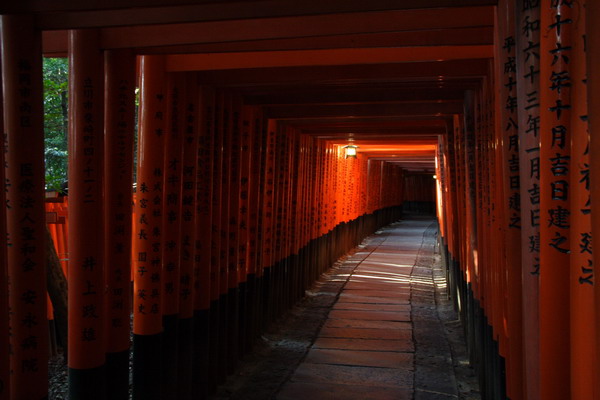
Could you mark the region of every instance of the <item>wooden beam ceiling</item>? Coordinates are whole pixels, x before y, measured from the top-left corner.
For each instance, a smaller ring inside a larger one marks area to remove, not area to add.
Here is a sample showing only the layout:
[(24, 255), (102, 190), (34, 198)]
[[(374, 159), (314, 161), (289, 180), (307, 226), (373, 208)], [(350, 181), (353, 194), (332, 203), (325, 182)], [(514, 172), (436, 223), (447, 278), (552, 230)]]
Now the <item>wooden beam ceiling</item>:
[[(331, 143), (345, 143), (350, 139), (365, 146), (362, 153), (412, 168), (432, 168), (433, 152), (413, 156), (398, 149), (420, 143), (436, 144), (438, 136), (447, 133), (454, 115), (462, 113), (465, 90), (477, 90), (490, 71), (490, 60), (493, 56), (493, 25), (495, 0), (370, 0), (239, 0), (235, 1), (187, 0), (23, 0), (0, 5), (0, 13), (33, 13), (38, 27), (43, 31), (43, 46), (46, 55), (67, 55), (67, 29), (98, 28), (103, 49), (130, 48), (138, 54), (165, 54), (169, 72), (196, 72), (200, 84), (241, 93), (246, 104), (260, 107), (267, 117), (278, 120), (281, 125)], [(367, 151), (377, 145), (385, 146), (391, 152)]]

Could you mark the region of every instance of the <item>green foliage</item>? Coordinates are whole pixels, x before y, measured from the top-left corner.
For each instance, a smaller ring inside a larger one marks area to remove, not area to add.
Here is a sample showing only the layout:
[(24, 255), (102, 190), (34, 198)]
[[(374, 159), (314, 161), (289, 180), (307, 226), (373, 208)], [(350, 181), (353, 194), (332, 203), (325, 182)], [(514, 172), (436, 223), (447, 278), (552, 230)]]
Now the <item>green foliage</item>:
[(68, 60), (64, 58), (44, 58), (43, 69), (44, 103), (45, 160), (46, 172), (46, 190), (60, 190), (61, 185), (67, 181), (68, 153)]

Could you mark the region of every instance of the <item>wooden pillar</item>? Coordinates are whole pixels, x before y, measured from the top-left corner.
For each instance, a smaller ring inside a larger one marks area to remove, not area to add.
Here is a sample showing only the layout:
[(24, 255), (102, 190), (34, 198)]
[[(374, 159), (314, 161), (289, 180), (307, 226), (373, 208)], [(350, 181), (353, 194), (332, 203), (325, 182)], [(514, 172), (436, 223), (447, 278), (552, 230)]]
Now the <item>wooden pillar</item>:
[[(600, 3), (593, 1), (588, 1), (586, 5), (586, 41), (587, 81), (587, 90), (588, 110), (592, 110), (588, 114), (590, 146), (590, 171), (598, 170), (600, 166), (599, 162), (600, 158), (600, 115), (596, 110), (600, 110), (600, 26), (597, 22), (600, 17)], [(594, 400), (600, 399), (600, 335), (597, 334), (600, 330), (600, 286), (596, 283), (594, 287), (595, 309), (595, 354), (593, 370), (594, 378)], [(592, 235), (600, 238), (600, 174), (590, 173), (590, 182), (592, 209)], [(598, 257), (593, 257), (594, 264), (598, 265)]]
[(570, 65), (571, 76), (560, 82), (564, 84), (570, 84), (571, 96), (571, 135), (570, 204), (571, 208), (570, 265), (570, 318), (571, 340), (571, 399), (593, 399), (593, 392), (594, 370), (595, 326), (589, 322), (594, 319), (594, 278), (591, 215), (589, 137), (587, 120), (588, 120), (585, 47), (586, 35), (586, 26), (585, 15), (586, 5), (584, 1), (582, 5), (572, 9), (572, 45)]
[(92, 30), (69, 31), (70, 97), (69, 115), (71, 123), (69, 135), (69, 255), (70, 267), (68, 272), (69, 292), (68, 300), (69, 314), (69, 392), (72, 399), (101, 399), (106, 395), (105, 378), (105, 363), (106, 341), (104, 321), (105, 316), (104, 235), (104, 204), (103, 191), (104, 169), (103, 164), (104, 80), (103, 67), (104, 63), (103, 54), (99, 47), (99, 32)]
[(264, 184), (264, 177), (262, 169), (264, 155), (262, 150), (263, 140), (263, 128), (261, 112), (258, 109), (251, 118), (252, 139), (250, 160), (249, 195), (248, 207), (249, 211), (248, 220), (248, 241), (247, 288), (249, 303), (248, 329), (247, 346), (251, 347), (254, 340), (258, 336), (260, 324), (261, 286), (260, 243), (261, 234), (260, 217), (262, 188)]
[(169, 73), (167, 77), (166, 118), (162, 183), (162, 222), (161, 233), (163, 238), (162, 245), (162, 280), (163, 348), (162, 352), (163, 394), (164, 399), (177, 397), (178, 367), (178, 323), (181, 249), (181, 198), (182, 182), (184, 105), (185, 99), (185, 82), (183, 73)]
[[(10, 395), (10, 374), (9, 329), (9, 303), (8, 280), (8, 263), (6, 241), (6, 235), (0, 238), (0, 400), (8, 400)], [(3, 114), (4, 102), (2, 96), (0, 96), (0, 126), (5, 132), (9, 131), (4, 126), (4, 112)], [(6, 230), (6, 208), (2, 207), (0, 211), (0, 229)], [(2, 140), (0, 148), (0, 165), (5, 165), (5, 140)], [(0, 204), (6, 204), (6, 195), (5, 191), (1, 191), (0, 196)], [(5, 168), (0, 169), (0, 180), (5, 181)], [(0, 77), (1, 77), (1, 66), (2, 54), (0, 54)], [(0, 93), (2, 93), (2, 79), (0, 78)]]
[[(504, 225), (500, 227), (504, 240), (504, 257), (487, 258), (491, 263), (499, 259), (506, 261), (500, 263), (500, 268), (505, 271), (508, 294), (507, 301), (506, 323), (508, 339), (506, 382), (507, 396), (512, 399), (520, 399), (523, 395), (522, 364), (522, 308), (521, 299), (522, 295), (521, 254), (521, 229), (523, 224), (521, 214), (521, 204), (518, 109), (516, 51), (515, 6), (513, 1), (500, 1), (497, 11), (496, 67), (496, 91), (499, 95), (496, 100), (498, 114), (495, 129), (500, 130), (502, 137), (502, 158), (496, 161), (501, 162), (503, 181), (503, 197), (501, 205), (503, 216), (500, 220)], [(492, 247), (498, 242), (491, 242)]]
[(41, 34), (35, 30), (32, 16), (2, 16), (2, 74), (4, 101), (5, 163), (8, 264), (11, 347), (10, 366), (12, 373), (6, 387), (10, 387), (11, 398), (43, 399), (47, 396), (48, 327), (46, 316), (45, 227), (44, 193), (42, 81)]
[(264, 148), (265, 160), (265, 167), (264, 174), (265, 180), (262, 207), (261, 224), (262, 222), (261, 242), (262, 249), (261, 254), (261, 267), (263, 271), (263, 281), (265, 292), (263, 309), (265, 314), (263, 324), (268, 321), (270, 307), (269, 300), (269, 296), (271, 287), (272, 269), (273, 238), (274, 205), (274, 194), (275, 188), (274, 184), (275, 174), (275, 142), (277, 126), (277, 122), (269, 119), (267, 127), (266, 143)]
[(240, 164), (239, 211), (238, 230), (239, 228), (238, 247), (239, 273), (238, 272), (239, 288), (239, 322), (238, 355), (240, 358), (244, 355), (251, 344), (249, 342), (250, 333), (249, 328), (252, 312), (249, 303), (251, 299), (249, 292), (249, 282), (250, 268), (252, 268), (252, 273), (254, 273), (255, 264), (251, 262), (249, 255), (250, 211), (250, 194), (253, 182), (255, 181), (251, 181), (251, 165), (253, 161), (253, 150), (254, 116), (257, 110), (253, 107), (243, 106), (241, 113)]
[(166, 129), (166, 88), (164, 84), (166, 79), (164, 60), (163, 56), (142, 56), (140, 60), (140, 102), (137, 181), (134, 229), (133, 235), (135, 252), (132, 257), (134, 262), (133, 343), (133, 399), (161, 399), (161, 391), (162, 301), (162, 211), (162, 195), (164, 151), (164, 140)]
[(544, 223), (540, 211), (540, 98), (539, 94), (540, 84), (540, 61), (539, 56), (540, 28), (540, 7), (538, 3), (519, 0), (516, 5), (517, 21), (515, 61), (507, 60), (503, 67), (510, 69), (517, 68), (517, 97), (523, 106), (518, 108), (520, 185), (521, 195), (521, 260), (523, 336), (523, 398), (528, 399), (540, 399), (539, 362), (539, 289), (540, 263), (540, 224)]
[(104, 253), (106, 269), (105, 273), (107, 290), (106, 303), (107, 356), (107, 394), (109, 399), (129, 399), (129, 367), (131, 296), (130, 291), (132, 211), (133, 151), (135, 120), (135, 75), (136, 61), (132, 51), (119, 51), (105, 52), (105, 120), (104, 124), (105, 136), (104, 168), (105, 172), (104, 190), (105, 196), (105, 248)]
[(571, 3), (557, 2), (541, 7), (540, 25), (546, 34), (541, 36), (540, 51), (540, 131), (541, 137), (540, 160), (540, 194), (541, 198), (540, 219), (540, 395), (544, 399), (566, 399), (571, 395), (570, 372), (570, 347), (569, 276), (569, 253), (575, 250), (570, 248), (570, 230), (572, 222), (572, 212), (570, 208), (569, 171), (573, 167), (570, 157), (570, 143), (572, 139), (570, 120), (572, 105), (571, 90), (563, 78), (570, 73), (573, 41), (571, 36), (572, 16)]
[(239, 248), (240, 191), (241, 164), (241, 137), (242, 109), (241, 98), (233, 95), (230, 101), (230, 118), (229, 165), (229, 206), (227, 224), (228, 240), (227, 257), (227, 295), (228, 299), (227, 324), (227, 374), (233, 373), (237, 364), (238, 356), (239, 304), (240, 265)]
[(198, 111), (199, 105), (199, 94), (196, 75), (188, 72), (184, 77), (185, 89), (182, 100), (182, 143), (183, 147), (182, 162), (182, 176), (180, 222), (181, 228), (179, 293), (178, 350), (178, 361), (177, 398), (184, 400), (193, 398), (192, 388), (193, 376), (194, 320), (194, 278), (196, 239), (197, 194), (198, 139), (199, 131)]
[(221, 191), (220, 234), (219, 263), (219, 339), (218, 383), (223, 383), (227, 375), (227, 355), (229, 350), (227, 342), (229, 299), (228, 295), (229, 289), (228, 273), (229, 263), (229, 225), (231, 186), (230, 187), (231, 171), (231, 150), (232, 128), (232, 100), (229, 93), (222, 93), (222, 109), (220, 129), (219, 134), (223, 136), (223, 145), (221, 179), (220, 183)]
[(194, 358), (193, 370), (194, 382), (193, 397), (198, 398), (204, 398), (208, 395), (209, 357), (210, 316), (211, 306), (211, 272), (212, 211), (213, 182), (214, 132), (215, 99), (213, 90), (203, 87), (200, 90), (199, 128), (196, 189), (197, 207), (195, 247), (194, 284)]
[(223, 115), (223, 97), (221, 93), (217, 93), (215, 99), (213, 133), (214, 137), (213, 158), (211, 226), (212, 230), (211, 235), (210, 287), (211, 297), (210, 324), (210, 336), (209, 343), (210, 349), (209, 374), (209, 384), (216, 389), (219, 358), (219, 342), (222, 338), (219, 335), (219, 322), (222, 317), (219, 313), (220, 305), (220, 264), (221, 242), (222, 182), (223, 148), (223, 136), (222, 131)]

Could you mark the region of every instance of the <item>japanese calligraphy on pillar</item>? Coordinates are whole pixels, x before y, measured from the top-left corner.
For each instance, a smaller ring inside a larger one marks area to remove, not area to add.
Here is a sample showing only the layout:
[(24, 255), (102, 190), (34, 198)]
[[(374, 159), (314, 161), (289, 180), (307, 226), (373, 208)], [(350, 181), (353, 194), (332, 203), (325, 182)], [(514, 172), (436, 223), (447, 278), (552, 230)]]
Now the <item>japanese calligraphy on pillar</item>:
[(200, 108), (201, 114), (199, 119), (200, 133), (198, 140), (196, 185), (197, 207), (194, 279), (195, 297), (195, 310), (204, 310), (210, 308), (210, 287), (211, 255), (213, 173), (214, 131), (214, 92), (201, 87)]
[[(573, 21), (571, 17), (573, 2), (569, 0), (553, 0), (540, 4), (540, 28), (542, 33), (540, 39), (540, 183), (540, 279), (539, 284), (540, 358), (540, 398), (569, 398), (571, 385), (564, 382), (570, 382), (570, 337), (557, 330), (558, 326), (569, 326), (571, 322), (569, 297), (570, 259), (570, 237), (573, 221), (571, 202), (573, 189), (570, 180), (570, 172), (572, 167), (570, 150), (572, 137), (571, 117), (572, 113), (571, 83), (572, 40), (571, 33)], [(551, 368), (552, 365), (565, 365), (561, 369)]]
[(586, 35), (585, 30), (585, 3), (573, 10), (572, 64), (571, 71), (571, 76), (564, 74), (557, 83), (571, 90), (577, 95), (572, 97), (571, 128), (572, 132), (571, 149), (571, 184), (573, 189), (571, 199), (571, 211), (576, 222), (574, 226), (575, 230), (572, 234), (571, 247), (576, 255), (579, 272), (577, 282), (582, 285), (593, 285), (594, 281), (592, 254), (591, 214), (589, 142), (587, 96), (587, 82), (585, 50)]
[(223, 94), (223, 102), (221, 126), (221, 134), (223, 138), (222, 168), (221, 173), (221, 192), (220, 235), (219, 266), (219, 280), (220, 294), (225, 295), (228, 291), (229, 229), (230, 203), (231, 189), (230, 185), (231, 173), (231, 151), (232, 129), (232, 99), (230, 94)]
[(103, 132), (104, 81), (102, 52), (98, 48), (99, 35), (92, 31), (72, 31), (69, 38), (70, 63), (72, 76), (69, 85), (70, 104), (69, 115), (71, 121), (69, 147), (69, 268), (68, 272), (69, 288), (69, 367), (78, 369), (98, 367), (104, 363), (105, 354), (104, 311), (104, 291), (105, 286), (104, 269), (103, 171), (103, 151), (104, 139)]
[(572, 107), (570, 94), (571, 86), (570, 65), (572, 46), (571, 38), (569, 32), (572, 21), (570, 14), (571, 1), (558, 0), (552, 2), (552, 8), (550, 24), (546, 27), (549, 31), (549, 40), (543, 44), (549, 44), (549, 48), (542, 48), (546, 53), (544, 59), (550, 65), (544, 65), (545, 74), (541, 78), (541, 84), (548, 88), (548, 125), (546, 131), (542, 132), (542, 144), (547, 144), (549, 150), (543, 154), (546, 158), (545, 163), (549, 179), (544, 190), (548, 190), (549, 196), (549, 201), (541, 222), (546, 223), (550, 230), (550, 236), (543, 245), (549, 245), (556, 253), (565, 254), (570, 253), (569, 234), (571, 212), (569, 208), (569, 172), (571, 167), (570, 144), (571, 137), (570, 116)]
[(156, 196), (162, 195), (163, 208), (162, 229), (164, 237), (162, 251), (163, 311), (164, 315), (172, 315), (178, 313), (180, 264), (181, 226), (180, 216), (181, 206), (183, 141), (182, 132), (185, 99), (184, 78), (183, 74), (169, 74), (167, 94), (167, 129), (165, 135), (163, 174), (163, 182), (152, 189)]
[(183, 124), (182, 128), (183, 138), (181, 204), (181, 243), (179, 289), (179, 299), (180, 303), (179, 312), (180, 318), (191, 318), (193, 314), (193, 306), (194, 284), (193, 274), (195, 262), (196, 236), (197, 187), (196, 189), (198, 148), (198, 91), (194, 74), (185, 74), (185, 95), (183, 107)]
[(242, 111), (241, 136), (240, 146), (241, 154), (241, 168), (240, 179), (239, 202), (239, 238), (238, 251), (239, 257), (240, 279), (245, 279), (245, 276), (248, 271), (249, 261), (249, 238), (250, 212), (250, 190), (251, 170), (252, 138), (254, 127), (254, 119), (255, 109), (250, 107), (244, 106)]
[(220, 250), (221, 240), (221, 214), (222, 182), (221, 182), (223, 158), (223, 136), (221, 128), (222, 124), (223, 104), (223, 94), (217, 93), (215, 100), (213, 126), (213, 153), (212, 198), (211, 222), (210, 281), (211, 300), (218, 300), (220, 294), (219, 289)]
[(44, 182), (43, 149), (41, 37), (33, 28), (33, 21), (27, 16), (5, 16), (0, 27), (2, 36), (2, 72), (4, 103), (4, 127), (5, 175), (9, 293), (11, 394), (15, 398), (41, 398), (47, 394), (47, 378), (48, 332), (46, 314), (46, 293), (44, 239)]
[(140, 136), (138, 154), (138, 166), (134, 225), (135, 229), (133, 237), (137, 254), (133, 256), (134, 268), (134, 334), (155, 334), (162, 331), (161, 289), (162, 257), (162, 233), (163, 199), (162, 192), (163, 178), (164, 142), (166, 123), (166, 97), (163, 83), (165, 79), (164, 59), (154, 56), (145, 56), (141, 58), (141, 70), (145, 77), (140, 90)]
[(263, 162), (262, 151), (262, 121), (258, 110), (251, 124), (252, 128), (251, 139), (250, 173), (249, 192), (249, 198), (248, 233), (249, 239), (248, 244), (248, 273), (258, 274), (259, 259), (258, 256), (258, 242), (260, 233), (259, 222), (259, 209), (261, 188), (264, 180), (261, 174), (261, 166)]
[[(542, 224), (540, 210), (541, 199), (540, 194), (540, 140), (541, 136), (540, 125), (541, 112), (540, 103), (540, 37), (541, 29), (539, 0), (518, 0), (516, 6), (516, 27), (515, 32), (517, 36), (516, 51), (517, 85), (518, 98), (522, 101), (518, 109), (520, 178), (521, 196), (521, 235), (522, 249), (521, 253), (523, 298), (524, 375), (524, 392), (527, 398), (539, 398), (539, 289), (540, 259), (540, 225)], [(527, 101), (535, 97), (536, 101)]]
[(539, 232), (540, 222), (540, 117), (539, 87), (540, 83), (540, 17), (539, 0), (531, 1), (519, 1), (517, 8), (517, 43), (516, 64), (518, 88), (518, 96), (524, 103), (519, 108), (518, 122), (520, 147), (519, 154), (521, 183), (521, 192), (522, 238), (528, 245), (524, 247), (522, 258), (524, 267), (531, 275), (539, 275), (540, 232)]
[(589, 323), (593, 318), (595, 310), (594, 291), (594, 274), (592, 236), (590, 181), (590, 143), (588, 127), (587, 81), (586, 64), (586, 1), (574, 3), (571, 11), (572, 27), (570, 69), (570, 76), (564, 75), (562, 83), (571, 90), (571, 118), (570, 123), (571, 135), (570, 204), (571, 208), (570, 263), (570, 312), (571, 346), (571, 398), (594, 398), (594, 388), (590, 382), (594, 382), (594, 352), (589, 350), (595, 346), (596, 326)]
[(521, 1), (517, 9), (517, 54), (516, 61), (519, 98), (523, 99), (524, 105), (520, 107), (518, 123), (522, 128), (519, 132), (519, 138), (521, 145), (519, 153), (521, 176), (521, 201), (523, 238), (527, 240), (528, 246), (523, 249), (523, 264), (530, 274), (538, 275), (540, 266), (539, 256), (540, 248), (540, 163), (540, 104), (539, 100), (540, 70), (540, 9), (539, 1)]
[[(518, 119), (517, 114), (518, 109), (517, 96), (517, 75), (515, 51), (516, 43), (515, 38), (510, 29), (506, 29), (505, 33), (504, 44), (501, 51), (501, 57), (500, 61), (503, 65), (503, 85), (504, 109), (502, 115), (502, 128), (504, 131), (505, 150), (504, 155), (506, 157), (505, 164), (509, 170), (506, 173), (508, 180), (507, 192), (505, 193), (508, 203), (507, 207), (508, 211), (507, 220), (509, 229), (521, 229), (520, 198), (519, 155)], [(539, 106), (536, 95), (533, 95), (528, 98), (524, 107), (527, 110)]]
[(110, 353), (126, 350), (129, 346), (130, 315), (131, 309), (129, 290), (130, 283), (132, 188), (134, 114), (135, 70), (135, 59), (132, 53), (112, 51), (105, 54), (106, 91), (105, 100), (105, 188), (106, 209), (105, 250), (107, 289), (107, 325), (110, 333), (107, 339), (107, 348)]
[(265, 178), (262, 214), (262, 267), (266, 268), (271, 265), (271, 261), (273, 241), (273, 232), (274, 196), (275, 164), (275, 148), (277, 124), (276, 121), (268, 120), (265, 152)]
[(241, 117), (241, 100), (237, 98), (232, 100), (231, 119), (230, 162), (230, 175), (229, 179), (230, 191), (229, 210), (228, 233), (228, 288), (231, 289), (237, 287), (239, 280), (239, 271), (240, 265), (239, 252), (239, 245), (240, 197), (241, 161)]

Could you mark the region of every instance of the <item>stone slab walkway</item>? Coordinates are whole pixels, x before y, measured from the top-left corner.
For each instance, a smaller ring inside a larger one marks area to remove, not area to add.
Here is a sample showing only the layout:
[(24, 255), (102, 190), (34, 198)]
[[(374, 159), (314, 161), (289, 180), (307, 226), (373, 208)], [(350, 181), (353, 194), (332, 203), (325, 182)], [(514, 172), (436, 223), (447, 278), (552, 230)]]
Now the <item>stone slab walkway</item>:
[(432, 220), (402, 222), (381, 235), (382, 240), (374, 242), (349, 257), (345, 262), (356, 266), (349, 276), (327, 318), (305, 358), (276, 397), (282, 400), (327, 399), (412, 399), (414, 388), (414, 355), (413, 326), (411, 320), (411, 276), (418, 253), (422, 245), (424, 232), (431, 225)]
[[(412, 218), (390, 225), (365, 240), (362, 245), (342, 259), (307, 292), (307, 297), (270, 331), (263, 336), (263, 341), (234, 376), (220, 389), (214, 399), (343, 400), (397, 400), (478, 399), (475, 379), (463, 356), (454, 353), (461, 345), (460, 331), (450, 302), (443, 296), (444, 274), (438, 263), (435, 268), (436, 225), (432, 219)], [(457, 381), (455, 374), (461, 369), (468, 377), (466, 387), (463, 378)], [(450, 325), (454, 330), (453, 337), (447, 337)]]

